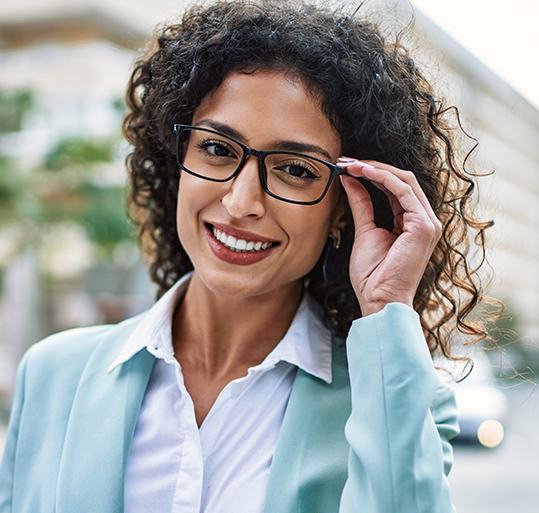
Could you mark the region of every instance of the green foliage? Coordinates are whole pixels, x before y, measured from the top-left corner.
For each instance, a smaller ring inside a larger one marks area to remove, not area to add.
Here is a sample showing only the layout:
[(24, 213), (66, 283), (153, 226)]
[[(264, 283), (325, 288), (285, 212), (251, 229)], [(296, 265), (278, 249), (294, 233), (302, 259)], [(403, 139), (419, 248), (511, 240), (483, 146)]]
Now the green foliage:
[[(68, 222), (74, 222), (84, 227), (90, 240), (109, 252), (120, 242), (130, 238), (125, 211), (125, 194), (123, 187), (100, 185), (98, 173), (102, 171), (101, 164), (114, 162), (116, 139), (112, 137), (105, 139), (93, 139), (78, 137), (62, 138), (45, 156), (42, 165), (32, 169), (22, 168), (20, 161), (0, 154), (0, 223), (9, 223), (29, 222), (34, 226)], [(0, 90), (0, 135), (20, 130), (23, 117), (34, 107), (33, 95), (26, 90), (8, 92)], [(113, 106), (120, 116), (125, 109), (125, 101), (116, 99)]]
[(80, 221), (88, 232), (90, 240), (106, 248), (111, 248), (120, 241), (130, 239), (125, 210), (125, 192), (123, 188), (103, 188), (92, 186), (87, 186), (84, 192), (86, 207), (80, 217)]
[(0, 155), (0, 221), (10, 220), (15, 216), (21, 202), (21, 197), (25, 195), (26, 181), (19, 172), (14, 161), (7, 157)]
[(53, 149), (45, 156), (44, 163), (44, 169), (52, 171), (58, 171), (75, 167), (87, 167), (98, 163), (109, 162), (113, 160), (114, 155), (112, 142), (109, 140), (101, 140), (101, 141), (76, 138), (69, 138), (67, 139), (61, 139)]
[[(99, 186), (94, 184), (92, 170), (94, 165), (112, 161), (114, 156), (114, 141), (109, 139), (100, 141), (70, 138), (61, 140), (46, 156), (43, 167), (47, 170), (56, 172), (53, 182), (60, 185), (55, 198), (44, 203), (43, 216), (53, 223), (68, 220), (76, 222), (84, 227), (91, 241), (109, 249), (122, 240), (129, 239), (128, 227), (125, 211), (125, 193), (122, 187)], [(72, 173), (82, 168), (86, 169), (84, 173)], [(67, 185), (71, 180), (71, 186)]]
[[(17, 217), (17, 211), (21, 203), (21, 197), (25, 194), (27, 187), (26, 178), (22, 176), (15, 160), (0, 153), (0, 222), (10, 221)], [(22, 90), (6, 91), (0, 90), (0, 136), (7, 133), (20, 131), (23, 118), (34, 106), (34, 100), (32, 92), (28, 90)]]
[(4, 91), (0, 91), (0, 134), (19, 131), (21, 128), (21, 123), (24, 115), (32, 109), (34, 105), (34, 100), (32, 92), (28, 90)]
[(14, 178), (13, 164), (12, 160), (0, 155), (0, 205), (10, 203), (17, 191), (17, 187)]

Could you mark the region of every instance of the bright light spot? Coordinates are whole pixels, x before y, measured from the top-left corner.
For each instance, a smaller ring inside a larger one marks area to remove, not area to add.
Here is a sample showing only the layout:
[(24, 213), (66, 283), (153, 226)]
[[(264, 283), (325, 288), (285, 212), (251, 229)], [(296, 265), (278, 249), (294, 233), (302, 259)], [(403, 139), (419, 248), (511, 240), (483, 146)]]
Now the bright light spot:
[(482, 422), (478, 429), (477, 436), (480, 443), (484, 446), (488, 448), (493, 448), (499, 445), (503, 439), (504, 435), (504, 430), (503, 426), (499, 421), (495, 420), (489, 420)]

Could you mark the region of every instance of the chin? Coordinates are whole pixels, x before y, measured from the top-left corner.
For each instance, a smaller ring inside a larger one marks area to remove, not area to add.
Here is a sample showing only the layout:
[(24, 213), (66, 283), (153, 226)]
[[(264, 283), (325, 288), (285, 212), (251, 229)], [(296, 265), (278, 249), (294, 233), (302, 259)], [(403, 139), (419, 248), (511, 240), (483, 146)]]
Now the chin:
[(279, 289), (287, 289), (292, 290), (302, 282), (302, 278), (280, 282), (269, 277), (266, 279), (258, 272), (244, 272), (238, 273), (213, 270), (208, 272), (197, 272), (198, 276), (200, 280), (210, 292), (218, 296), (233, 299), (243, 299), (260, 296), (268, 293), (275, 292)]
[(265, 292), (265, 288), (261, 283), (257, 283), (261, 277), (253, 273), (248, 273), (242, 272), (240, 276), (235, 273), (213, 270), (204, 272), (197, 272), (200, 279), (207, 289), (214, 294), (218, 296), (227, 297), (235, 299), (246, 298), (260, 295)]

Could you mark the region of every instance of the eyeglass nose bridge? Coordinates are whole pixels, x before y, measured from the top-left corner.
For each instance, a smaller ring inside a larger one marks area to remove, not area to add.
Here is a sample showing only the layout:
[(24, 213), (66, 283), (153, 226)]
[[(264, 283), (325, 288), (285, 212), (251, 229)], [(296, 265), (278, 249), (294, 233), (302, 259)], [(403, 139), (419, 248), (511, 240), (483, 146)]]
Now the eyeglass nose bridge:
[(259, 176), (262, 187), (266, 193), (271, 194), (267, 188), (267, 181), (266, 170), (264, 162), (265, 157), (268, 155), (268, 152), (254, 149), (242, 144), (243, 151), (244, 151), (242, 160), (240, 162), (236, 170), (230, 178), (233, 179), (238, 176), (245, 166), (247, 162), (249, 156), (255, 156), (258, 160), (258, 164)]

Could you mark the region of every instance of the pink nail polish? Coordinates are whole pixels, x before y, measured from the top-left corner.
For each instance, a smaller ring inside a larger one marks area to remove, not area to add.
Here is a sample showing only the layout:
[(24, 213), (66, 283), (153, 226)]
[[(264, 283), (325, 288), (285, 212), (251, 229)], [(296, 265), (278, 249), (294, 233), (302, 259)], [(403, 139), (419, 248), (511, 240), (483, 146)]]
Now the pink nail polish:
[(342, 156), (343, 157), (339, 157), (338, 160), (345, 162), (354, 162), (356, 159), (351, 158)]
[(375, 169), (375, 167), (362, 161), (357, 160), (356, 163), (365, 169)]

